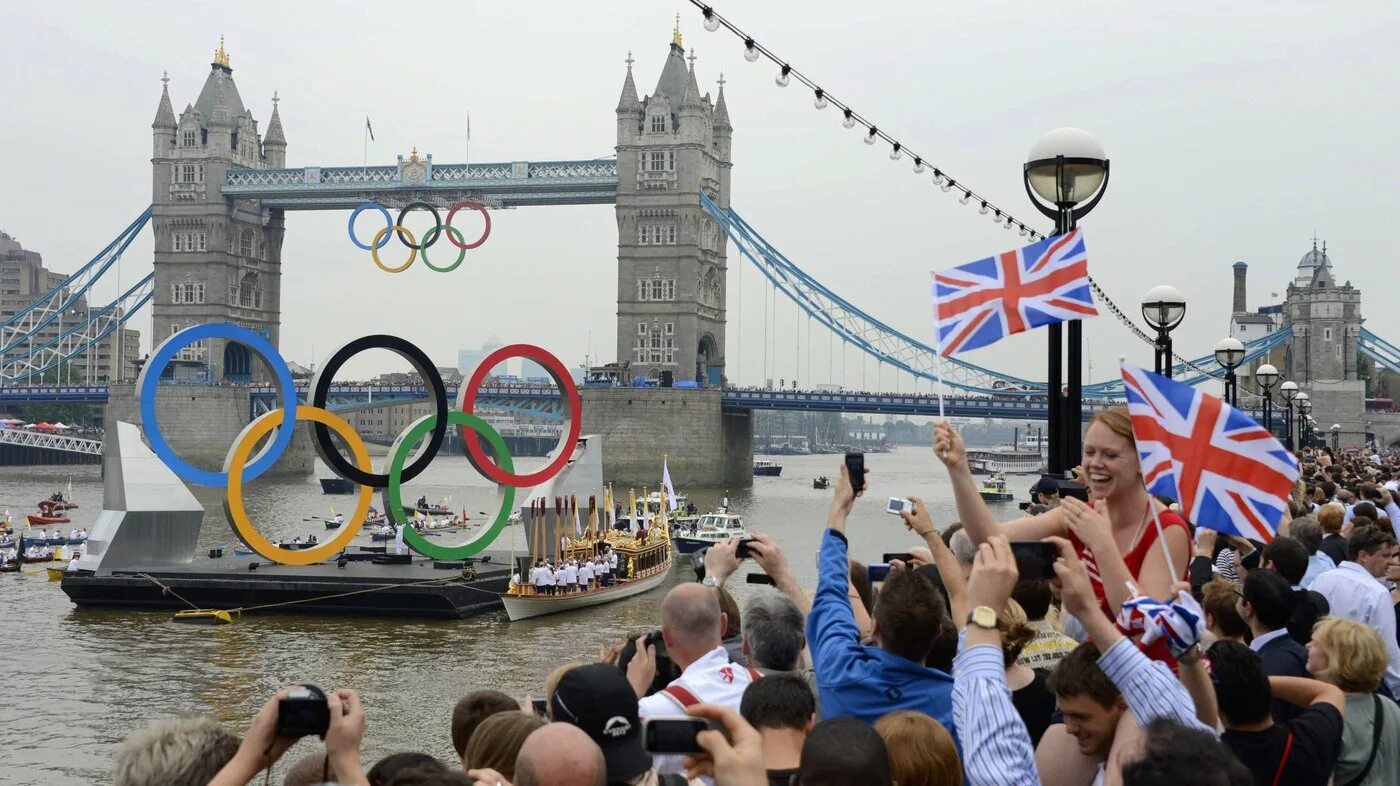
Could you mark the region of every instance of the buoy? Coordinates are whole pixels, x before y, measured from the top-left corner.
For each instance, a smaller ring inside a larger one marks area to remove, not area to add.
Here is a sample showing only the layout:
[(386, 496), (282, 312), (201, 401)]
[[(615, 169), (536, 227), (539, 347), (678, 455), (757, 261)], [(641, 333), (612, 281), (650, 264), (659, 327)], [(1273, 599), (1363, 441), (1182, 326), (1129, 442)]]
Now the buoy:
[(204, 609), (191, 609), (178, 611), (171, 621), (179, 623), (214, 625), (231, 624), (233, 620), (232, 614), (227, 610)]

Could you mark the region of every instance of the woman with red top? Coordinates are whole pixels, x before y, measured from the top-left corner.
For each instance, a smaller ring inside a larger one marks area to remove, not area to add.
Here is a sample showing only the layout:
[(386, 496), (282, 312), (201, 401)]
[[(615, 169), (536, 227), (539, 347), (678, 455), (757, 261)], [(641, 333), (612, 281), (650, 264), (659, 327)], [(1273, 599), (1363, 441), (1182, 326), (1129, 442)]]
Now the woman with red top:
[[(1127, 584), (1131, 581), (1141, 592), (1158, 599), (1170, 598), (1172, 584), (1184, 578), (1190, 555), (1190, 535), (1185, 521), (1147, 494), (1140, 472), (1139, 457), (1126, 408), (1113, 408), (1097, 412), (1085, 433), (1080, 476), (1087, 484), (1091, 505), (1069, 496), (1047, 513), (999, 524), (982, 499), (970, 471), (962, 438), (946, 421), (936, 424), (934, 451), (948, 469), (960, 519), (972, 540), (980, 544), (993, 534), (1003, 534), (1013, 541), (1037, 541), (1049, 536), (1067, 537), (1074, 543), (1089, 570), (1091, 581), (1103, 611), (1111, 616), (1133, 595)], [(1176, 576), (1170, 567), (1165, 553), (1170, 552)], [(1161, 520), (1160, 536), (1153, 514)], [(1165, 551), (1158, 541), (1165, 537)]]

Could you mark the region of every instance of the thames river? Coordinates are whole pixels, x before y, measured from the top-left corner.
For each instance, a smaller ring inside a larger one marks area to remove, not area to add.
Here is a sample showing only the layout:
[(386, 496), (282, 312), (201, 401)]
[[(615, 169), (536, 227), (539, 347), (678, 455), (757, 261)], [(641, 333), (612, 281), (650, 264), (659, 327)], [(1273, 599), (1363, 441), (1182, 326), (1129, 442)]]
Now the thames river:
[[(369, 723), (364, 746), (365, 767), (389, 752), (420, 750), (453, 762), (448, 723), (455, 700), (474, 689), (495, 688), (516, 696), (540, 695), (544, 676), (559, 663), (595, 659), (600, 645), (624, 635), (638, 635), (656, 624), (663, 589), (610, 605), (511, 624), (500, 610), (460, 621), (410, 621), (289, 615), (249, 616), (221, 628), (172, 624), (170, 612), (78, 610), (39, 566), (30, 565), (21, 573), (0, 575), (0, 615), (7, 688), (0, 709), (0, 780), (10, 784), (86, 784), (109, 781), (113, 751), (126, 734), (157, 717), (211, 713), (241, 734), (262, 703), (282, 685), (308, 680), (328, 689), (350, 687), (363, 695)], [(838, 473), (841, 455), (773, 457), (785, 467), (780, 478), (756, 478), (752, 489), (728, 491), (732, 506), (745, 516), (748, 528), (778, 536), (798, 577), (809, 587), (814, 584), (815, 556), (832, 492), (812, 489), (813, 477)], [(906, 446), (893, 453), (868, 455), (869, 489), (855, 507), (849, 526), (854, 556), (874, 563), (885, 552), (905, 550), (917, 542), (884, 507), (889, 496), (924, 496), (940, 528), (955, 518), (944, 471), (928, 448)], [(314, 476), (254, 481), (246, 496), (249, 514), (266, 535), (324, 534), (323, 524), (304, 518), (351, 510), (352, 497), (323, 495)], [(80, 505), (67, 528), (91, 526), (101, 506), (102, 486), (98, 466), (0, 468), (0, 509), (8, 508), (18, 521), (42, 498), (72, 482), (72, 496)], [(479, 521), (496, 508), (495, 489), (460, 457), (442, 456), (406, 488), (404, 499), (443, 500)], [(236, 542), (221, 510), (222, 489), (193, 488), (206, 511), (197, 554)], [(726, 490), (689, 488), (682, 477), (673, 480), (703, 512), (717, 506)], [(695, 579), (686, 557), (673, 567), (668, 585)], [(757, 588), (738, 577), (728, 585), (740, 602)], [(1022, 498), (1033, 477), (1012, 477), (1012, 489)], [(287, 755), (288, 763), (312, 746), (304, 740)], [(509, 549), (512, 532), (506, 531), (492, 548)], [(525, 471), (540, 466), (539, 459), (519, 461)], [(739, 573), (757, 570), (750, 562)]]

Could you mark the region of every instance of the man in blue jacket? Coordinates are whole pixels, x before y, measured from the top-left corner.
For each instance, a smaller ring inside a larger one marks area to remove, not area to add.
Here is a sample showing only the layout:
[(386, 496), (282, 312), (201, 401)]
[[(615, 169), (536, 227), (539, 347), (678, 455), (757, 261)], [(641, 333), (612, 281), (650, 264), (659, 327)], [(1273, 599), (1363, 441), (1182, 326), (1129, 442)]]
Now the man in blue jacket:
[(837, 483), (825, 533), (820, 546), (818, 586), (807, 621), (807, 637), (811, 651), (823, 717), (852, 716), (869, 723), (895, 710), (913, 710), (936, 718), (957, 740), (952, 707), (953, 677), (941, 671), (925, 667), (923, 662), (944, 626), (950, 625), (945, 597), (927, 578), (909, 571), (892, 571), (882, 588), (873, 613), (873, 633), (877, 646), (863, 646), (853, 618), (849, 588), (848, 546), (844, 526), (856, 496), (844, 465)]

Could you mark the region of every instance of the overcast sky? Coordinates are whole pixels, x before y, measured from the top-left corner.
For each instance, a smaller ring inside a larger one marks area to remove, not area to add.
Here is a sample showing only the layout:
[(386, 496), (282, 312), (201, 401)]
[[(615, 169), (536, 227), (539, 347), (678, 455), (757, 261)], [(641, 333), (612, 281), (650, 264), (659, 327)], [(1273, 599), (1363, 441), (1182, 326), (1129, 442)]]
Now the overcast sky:
[[(643, 0), (367, 3), (330, 2), (28, 3), (0, 1), (0, 226), (43, 255), (50, 268), (69, 273), (103, 247), (151, 201), (150, 130), (166, 68), (177, 113), (197, 97), (220, 33), (225, 35), (238, 90), (264, 130), (278, 90), (290, 166), (360, 164), (365, 114), (374, 121), (369, 163), (388, 164), (414, 146), (445, 164), (467, 159), (466, 116), (472, 111), (472, 162), (590, 158), (613, 155), (616, 105), (630, 49), (640, 92), (654, 89), (678, 10), (686, 46), (695, 48), (702, 92), (723, 72), (734, 131), (733, 205), (780, 250), (815, 277), (886, 322), (927, 341), (932, 337), (927, 272), (1013, 248), (1020, 241), (888, 155), (841, 126), (836, 111), (817, 112), (803, 87), (777, 88), (772, 65), (744, 61), (741, 43), (728, 33), (705, 33), (691, 5)], [(1382, 299), (1396, 269), (1393, 237), (1400, 208), (1400, 87), (1400, 5), (1394, 2), (1174, 4), (1107, 2), (762, 2), (716, 6), (763, 43), (947, 172), (1043, 228), (1021, 188), (1021, 167), (1030, 145), (1048, 129), (1073, 124), (1097, 136), (1113, 162), (1110, 188), (1085, 227), (1092, 273), (1119, 304), (1136, 316), (1141, 295), (1157, 282), (1177, 285), (1190, 305), (1175, 340), (1182, 355), (1204, 355), (1227, 330), (1232, 262), (1249, 263), (1251, 310), (1282, 291), (1315, 232), (1327, 241), (1337, 277), (1361, 287), (1368, 328), (1400, 342), (1400, 312)], [(453, 274), (380, 272), (345, 236), (345, 212), (290, 212), (283, 255), (282, 352), (304, 363), (365, 332), (392, 332), (414, 341), (444, 365), (489, 338), (540, 343), (571, 364), (615, 356), (616, 226), (611, 205), (498, 211), (490, 240)], [(840, 353), (788, 303), (780, 303), (769, 377), (876, 387), (877, 365)], [(743, 260), (730, 244), (730, 379), (756, 385), (765, 376), (761, 279)], [(1095, 379), (1111, 377), (1118, 355), (1149, 365), (1151, 350), (1108, 316), (1085, 326)], [(1043, 375), (1043, 333), (1030, 333), (966, 356), (971, 362), (1022, 375)], [(152, 266), (148, 232), (124, 257), (123, 278), (129, 285)], [(393, 367), (388, 358), (367, 358), (346, 374)], [(149, 345), (149, 316), (137, 324)]]

